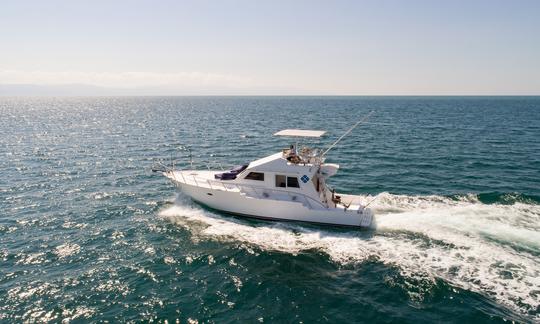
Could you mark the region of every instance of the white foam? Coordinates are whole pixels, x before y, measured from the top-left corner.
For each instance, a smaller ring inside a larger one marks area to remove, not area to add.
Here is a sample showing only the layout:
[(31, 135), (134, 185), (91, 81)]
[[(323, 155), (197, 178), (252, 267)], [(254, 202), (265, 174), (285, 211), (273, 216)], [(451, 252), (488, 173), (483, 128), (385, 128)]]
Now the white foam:
[(335, 262), (342, 264), (358, 262), (374, 257), (384, 263), (398, 267), (405, 278), (424, 280), (442, 279), (456, 286), (484, 294), (514, 309), (525, 313), (538, 308), (540, 304), (537, 292), (540, 286), (540, 237), (539, 230), (540, 206), (518, 203), (512, 205), (482, 204), (473, 195), (457, 200), (439, 196), (401, 196), (384, 193), (378, 196), (371, 206), (375, 211), (377, 227), (371, 235), (361, 234), (353, 230), (346, 233), (329, 229), (315, 229), (288, 223), (266, 223), (254, 226), (237, 219), (209, 212), (185, 201), (180, 201), (175, 205), (162, 211), (160, 215), (188, 229), (196, 240), (207, 239), (222, 241), (238, 241), (247, 243), (262, 250), (272, 250), (295, 254), (308, 250), (316, 249), (325, 253)]

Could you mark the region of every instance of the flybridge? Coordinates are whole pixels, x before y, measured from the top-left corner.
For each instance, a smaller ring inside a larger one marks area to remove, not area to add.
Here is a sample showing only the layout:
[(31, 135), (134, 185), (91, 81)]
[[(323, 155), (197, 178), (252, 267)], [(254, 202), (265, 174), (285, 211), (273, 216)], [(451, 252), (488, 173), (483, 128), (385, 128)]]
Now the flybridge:
[(285, 129), (275, 133), (274, 136), (279, 136), (300, 137), (320, 137), (326, 133), (326, 131), (314, 130), (289, 129)]
[[(326, 133), (325, 131), (315, 130), (288, 129), (286, 129), (278, 132), (274, 133), (274, 136), (278, 136), (301, 137), (314, 137), (318, 138)], [(365, 122), (375, 111), (370, 111), (369, 113), (357, 122), (341, 136), (326, 149), (320, 156), (322, 158), (336, 145), (346, 136), (354, 129), (359, 125)]]

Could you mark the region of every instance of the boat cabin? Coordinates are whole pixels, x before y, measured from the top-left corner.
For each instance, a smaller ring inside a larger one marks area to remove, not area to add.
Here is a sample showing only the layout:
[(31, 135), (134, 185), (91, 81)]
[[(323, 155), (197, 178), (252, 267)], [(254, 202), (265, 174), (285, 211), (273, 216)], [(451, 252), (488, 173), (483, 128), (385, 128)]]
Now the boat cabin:
[[(298, 148), (298, 144), (296, 143), (280, 152), (271, 155), (234, 168), (226, 172), (214, 174), (215, 180), (230, 181), (236, 185), (243, 185), (269, 189), (273, 191), (282, 191), (290, 193), (300, 193), (316, 199), (324, 204), (334, 204), (338, 202), (332, 191), (326, 185), (326, 179), (336, 173), (339, 167), (337, 164), (324, 164), (324, 159), (319, 156), (319, 150), (306, 147)], [(283, 130), (273, 135), (281, 136), (304, 137), (321, 137), (325, 131), (293, 130)]]

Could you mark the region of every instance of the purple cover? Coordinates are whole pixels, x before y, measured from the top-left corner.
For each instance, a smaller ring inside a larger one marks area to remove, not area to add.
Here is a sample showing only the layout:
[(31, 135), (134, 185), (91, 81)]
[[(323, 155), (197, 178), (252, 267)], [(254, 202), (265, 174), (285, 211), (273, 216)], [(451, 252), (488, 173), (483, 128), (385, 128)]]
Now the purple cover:
[(248, 167), (248, 164), (244, 164), (244, 165), (234, 167), (234, 168), (227, 172), (222, 173), (218, 174), (215, 174), (215, 179), (224, 180), (232, 180), (236, 179), (236, 176), (243, 171)]

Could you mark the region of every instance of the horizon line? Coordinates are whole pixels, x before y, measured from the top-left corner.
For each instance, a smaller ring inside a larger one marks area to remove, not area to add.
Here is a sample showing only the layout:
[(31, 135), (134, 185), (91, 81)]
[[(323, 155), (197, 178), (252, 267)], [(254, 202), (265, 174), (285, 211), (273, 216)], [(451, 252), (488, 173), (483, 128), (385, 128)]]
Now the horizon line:
[(540, 97), (540, 94), (181, 94), (169, 95), (165, 94), (147, 95), (116, 94), (106, 95), (85, 95), (53, 94), (48, 95), (36, 94), (27, 94), (23, 95), (9, 94), (4, 94), (0, 93), (0, 97), (81, 97), (162, 97)]

